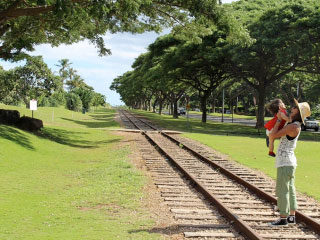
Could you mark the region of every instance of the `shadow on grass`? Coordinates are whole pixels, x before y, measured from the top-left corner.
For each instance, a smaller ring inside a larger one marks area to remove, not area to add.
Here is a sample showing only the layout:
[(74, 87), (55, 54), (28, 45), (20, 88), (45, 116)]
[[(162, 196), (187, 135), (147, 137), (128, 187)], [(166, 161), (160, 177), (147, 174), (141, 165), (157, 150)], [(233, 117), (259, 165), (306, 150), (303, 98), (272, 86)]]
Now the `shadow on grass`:
[(185, 228), (180, 227), (177, 225), (171, 225), (173, 226), (159, 227), (158, 227), (147, 229), (129, 230), (128, 233), (131, 234), (139, 233), (141, 232), (156, 233), (164, 235), (174, 235), (183, 233), (185, 230)]
[(92, 117), (92, 121), (84, 121), (76, 120), (68, 118), (61, 118), (64, 120), (68, 121), (81, 125), (85, 126), (89, 128), (100, 128), (117, 127), (118, 125), (119, 124), (115, 122), (114, 119), (113, 115), (107, 114), (96, 114), (94, 115), (89, 115)]
[(20, 130), (20, 131), (11, 126), (0, 124), (0, 138), (3, 138), (16, 143), (17, 144), (25, 148), (30, 150), (34, 150), (34, 148), (31, 143), (28, 137), (24, 134), (22, 130)]
[(117, 142), (120, 140), (116, 139), (101, 141), (94, 141), (82, 140), (78, 139), (80, 135), (87, 134), (89, 133), (81, 132), (69, 131), (60, 129), (52, 128), (44, 128), (42, 131), (37, 133), (36, 135), (42, 138), (49, 139), (47, 140), (53, 141), (60, 144), (65, 145), (72, 147), (79, 148), (97, 148), (102, 144), (106, 144), (110, 143)]

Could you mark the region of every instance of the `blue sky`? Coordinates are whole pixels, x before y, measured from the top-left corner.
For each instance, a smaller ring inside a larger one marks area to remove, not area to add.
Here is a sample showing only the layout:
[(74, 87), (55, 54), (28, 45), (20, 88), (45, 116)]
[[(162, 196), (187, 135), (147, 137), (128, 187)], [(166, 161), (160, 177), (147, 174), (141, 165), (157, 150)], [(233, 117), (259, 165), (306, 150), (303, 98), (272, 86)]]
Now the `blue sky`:
[[(112, 105), (119, 105), (123, 104), (119, 95), (115, 92), (110, 90), (109, 88), (114, 78), (121, 75), (127, 71), (131, 70), (131, 66), (137, 56), (147, 51), (146, 49), (159, 35), (155, 33), (147, 33), (134, 35), (127, 33), (120, 33), (116, 34), (105, 34), (104, 39), (107, 47), (111, 49), (112, 55), (101, 57), (99, 57), (95, 46), (86, 41), (81, 42), (71, 45), (63, 45), (53, 48), (47, 44), (36, 46), (35, 51), (30, 54), (43, 56), (44, 60), (53, 71), (57, 71), (59, 69), (54, 65), (58, 64), (58, 60), (66, 58), (69, 59), (72, 64), (72, 66), (85, 81), (89, 85), (93, 87), (96, 91), (106, 96), (108, 102)], [(0, 61), (0, 65), (7, 70), (20, 64), (13, 64), (8, 62)], [(224, 0), (223, 3), (229, 3), (235, 0)]]

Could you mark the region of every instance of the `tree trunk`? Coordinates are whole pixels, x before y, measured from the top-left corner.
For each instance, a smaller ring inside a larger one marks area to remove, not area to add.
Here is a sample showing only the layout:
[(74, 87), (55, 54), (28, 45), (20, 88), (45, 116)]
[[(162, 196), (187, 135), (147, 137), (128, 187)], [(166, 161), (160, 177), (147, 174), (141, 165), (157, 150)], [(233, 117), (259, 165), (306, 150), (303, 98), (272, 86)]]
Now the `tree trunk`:
[(265, 105), (265, 101), (266, 95), (265, 86), (259, 86), (258, 91), (258, 110), (257, 119), (256, 128), (262, 128), (264, 127), (264, 123)]
[(151, 111), (151, 99), (148, 99), (148, 111)]
[(238, 108), (238, 98), (237, 96), (236, 100), (235, 113), (238, 114), (239, 113)]
[(214, 96), (212, 104), (212, 113), (215, 113), (216, 103), (216, 99)]
[(247, 116), (249, 113), (249, 106), (250, 108), (249, 98), (247, 98), (247, 102), (244, 97), (243, 101), (244, 105), (244, 111)]
[(157, 112), (156, 111), (156, 108), (157, 100), (155, 100), (153, 104), (153, 113)]
[(202, 118), (202, 122), (205, 123), (206, 123), (207, 117), (207, 105), (206, 107), (207, 100), (207, 96), (205, 95), (203, 96), (201, 96), (201, 102)]
[(178, 119), (178, 100), (175, 96), (174, 98), (173, 105), (173, 118)]
[(162, 113), (163, 104), (163, 100), (161, 99), (159, 99), (159, 115), (163, 114)]

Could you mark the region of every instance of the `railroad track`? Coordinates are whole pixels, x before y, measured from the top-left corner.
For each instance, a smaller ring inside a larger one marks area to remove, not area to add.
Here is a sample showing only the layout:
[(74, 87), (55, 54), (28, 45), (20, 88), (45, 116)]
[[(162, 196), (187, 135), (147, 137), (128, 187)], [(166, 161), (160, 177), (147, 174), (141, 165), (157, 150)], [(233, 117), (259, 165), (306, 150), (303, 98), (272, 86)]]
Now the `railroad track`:
[[(320, 209), (316, 202), (311, 201), (305, 197), (298, 195), (298, 201), (301, 211), (296, 212), (297, 224), (286, 227), (271, 228), (266, 225), (280, 216), (274, 209), (276, 202), (274, 195), (274, 183), (258, 175), (251, 170), (233, 162), (217, 157), (202, 147), (189, 140), (167, 134), (159, 130), (148, 122), (126, 111), (120, 111), (121, 118), (128, 127), (139, 129), (149, 142), (140, 137), (139, 144), (149, 170), (153, 173), (155, 184), (159, 187), (161, 194), (174, 216), (185, 237), (191, 238), (236, 239), (319, 239), (320, 227)], [(155, 147), (150, 149), (150, 143)]]

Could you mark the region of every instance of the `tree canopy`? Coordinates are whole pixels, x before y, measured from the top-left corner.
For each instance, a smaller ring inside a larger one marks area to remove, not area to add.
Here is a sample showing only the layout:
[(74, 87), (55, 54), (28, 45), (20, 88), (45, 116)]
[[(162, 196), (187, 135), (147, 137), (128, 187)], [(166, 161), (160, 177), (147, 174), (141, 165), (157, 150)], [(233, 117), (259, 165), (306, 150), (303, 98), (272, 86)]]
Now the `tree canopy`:
[(218, 18), (218, 13), (215, 0), (141, 0), (137, 1), (127, 0), (105, 1), (107, 0), (2, 0), (0, 3), (0, 58), (7, 60), (20, 60), (24, 55), (25, 51), (32, 51), (35, 45), (46, 43), (56, 46), (63, 43), (70, 44), (84, 39), (88, 39), (97, 46), (100, 55), (109, 54), (111, 50), (106, 47), (102, 36), (107, 32), (113, 33), (120, 32), (125, 32), (140, 33), (146, 31), (159, 31), (164, 27), (176, 27), (193, 23), (197, 23), (199, 31), (203, 31), (209, 22), (215, 22)]
[[(230, 14), (229, 19), (242, 23), (253, 41), (246, 45), (228, 40), (228, 33), (232, 27), (226, 22), (218, 21), (218, 27), (211, 25), (210, 34), (198, 35), (201, 41), (192, 42), (186, 39), (177, 38), (174, 33), (157, 39), (154, 43), (149, 46), (147, 53), (137, 59), (133, 66), (133, 70), (127, 75), (117, 78), (116, 90), (126, 89), (121, 85), (125, 83), (131, 86), (140, 86), (137, 90), (146, 88), (151, 90), (151, 94), (160, 91), (166, 94), (166, 101), (175, 104), (168, 96), (169, 89), (173, 89), (177, 86), (181, 86), (185, 93), (187, 85), (191, 90), (189, 92), (191, 99), (201, 102), (201, 109), (203, 113), (202, 121), (205, 123), (207, 103), (207, 99), (213, 101), (212, 105), (214, 110), (217, 95), (221, 95), (222, 85), (227, 89), (226, 93), (229, 99), (229, 107), (233, 106), (234, 98), (240, 99), (245, 110), (249, 111), (249, 105), (257, 105), (257, 128), (264, 127), (265, 104), (267, 99), (281, 96), (289, 105), (294, 95), (292, 91), (296, 88), (298, 98), (308, 99), (317, 104), (318, 97), (313, 89), (319, 89), (320, 59), (320, 33), (319, 29), (320, 21), (319, 5), (316, 1), (308, 0), (295, 1), (291, 0), (278, 1), (272, 0), (244, 0), (221, 6), (222, 11)], [(136, 100), (142, 101), (144, 95), (134, 94)], [(157, 96), (153, 95), (154, 103), (161, 105)], [(124, 100), (127, 96), (120, 93)]]

